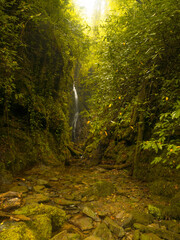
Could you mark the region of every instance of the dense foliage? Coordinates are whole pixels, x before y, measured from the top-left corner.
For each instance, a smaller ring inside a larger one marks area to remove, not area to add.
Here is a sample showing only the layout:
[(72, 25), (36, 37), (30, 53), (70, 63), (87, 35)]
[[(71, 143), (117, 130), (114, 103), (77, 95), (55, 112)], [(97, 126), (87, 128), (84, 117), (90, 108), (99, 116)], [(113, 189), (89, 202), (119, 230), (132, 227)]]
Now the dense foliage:
[(178, 0), (166, 0), (164, 1), (156, 0), (150, 1), (114, 1), (111, 8), (107, 16), (106, 23), (99, 32), (99, 37), (95, 40), (97, 58), (92, 62), (91, 70), (84, 84), (91, 88), (89, 104), (89, 113), (86, 111), (92, 139), (90, 148), (95, 148), (103, 142), (108, 142), (103, 139), (114, 139), (116, 142), (125, 141), (127, 146), (136, 143), (136, 147), (134, 157), (134, 168), (138, 168), (138, 162), (141, 156), (142, 149), (150, 151), (155, 150), (154, 159), (153, 163), (162, 162), (173, 167), (180, 168), (179, 149), (179, 130), (180, 111), (179, 88), (179, 46), (180, 38), (179, 34), (180, 30), (179, 12), (180, 6)]
[(54, 0), (46, 1), (42, 0), (38, 1), (30, 1), (12, 0), (8, 1), (0, 0), (0, 63), (0, 115), (1, 139), (0, 143), (1, 153), (1, 164), (11, 170), (19, 170), (31, 162), (44, 160), (44, 157), (50, 161), (57, 157), (63, 162), (68, 155), (66, 146), (70, 138), (69, 117), (69, 113), (72, 96), (71, 96), (74, 73), (74, 69), (77, 61), (80, 61), (88, 44), (88, 41), (83, 32), (83, 27), (76, 13), (72, 4), (68, 1)]

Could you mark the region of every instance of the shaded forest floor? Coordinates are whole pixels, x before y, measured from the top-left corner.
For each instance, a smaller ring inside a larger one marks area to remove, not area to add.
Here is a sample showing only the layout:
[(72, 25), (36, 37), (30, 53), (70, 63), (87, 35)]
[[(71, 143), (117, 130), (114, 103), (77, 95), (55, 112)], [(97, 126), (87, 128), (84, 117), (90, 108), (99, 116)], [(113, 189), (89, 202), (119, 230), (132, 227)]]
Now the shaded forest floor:
[[(169, 204), (163, 199), (161, 199), (157, 196), (152, 196), (145, 183), (140, 182), (130, 177), (127, 170), (115, 170), (117, 169), (107, 170), (98, 166), (88, 167), (83, 159), (74, 159), (69, 167), (64, 168), (60, 167), (52, 167), (43, 165), (37, 166), (25, 172), (23, 176), (16, 177), (11, 185), (4, 186), (4, 191), (22, 192), (21, 201), (21, 205), (25, 205), (37, 203), (41, 203), (57, 207), (62, 209), (66, 212), (67, 218), (61, 228), (53, 232), (53, 240), (64, 239), (70, 239), (74, 240), (83, 239), (102, 239), (106, 240), (117, 239), (168, 239), (180, 239), (180, 226), (177, 221), (159, 220), (158, 210), (152, 206), (165, 205)], [(1, 221), (1, 230), (9, 221), (9, 219)], [(12, 210), (8, 209), (8, 204), (6, 211), (11, 215)], [(2, 211), (0, 216), (3, 220)]]

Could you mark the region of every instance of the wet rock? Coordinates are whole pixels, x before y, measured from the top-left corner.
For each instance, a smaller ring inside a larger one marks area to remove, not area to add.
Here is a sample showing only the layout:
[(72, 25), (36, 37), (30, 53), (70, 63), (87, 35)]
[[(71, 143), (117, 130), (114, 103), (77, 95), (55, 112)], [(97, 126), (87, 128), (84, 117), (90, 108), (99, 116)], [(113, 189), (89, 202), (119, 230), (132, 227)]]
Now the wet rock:
[(136, 230), (134, 231), (133, 240), (140, 240), (140, 231), (139, 230)]
[(121, 226), (121, 227), (126, 228), (131, 227), (133, 224), (133, 215), (129, 213), (127, 213), (124, 211), (120, 212), (120, 213), (116, 215), (116, 220), (117, 218), (118, 222)]
[(123, 211), (119, 212), (116, 216), (116, 219), (122, 219), (125, 214), (125, 211)]
[(85, 196), (80, 200), (83, 202), (87, 202), (88, 201), (88, 197), (86, 196)]
[(77, 201), (73, 201), (60, 198), (55, 198), (54, 201), (56, 203), (63, 206), (76, 206), (80, 203)]
[(66, 231), (63, 231), (56, 235), (52, 238), (50, 239), (53, 240), (80, 240), (81, 239), (79, 234), (75, 233), (69, 233), (65, 230)]
[(140, 240), (161, 240), (161, 238), (160, 238), (156, 235), (152, 233), (148, 233), (146, 234), (142, 234), (140, 238)]
[[(9, 219), (13, 221), (21, 221), (19, 220), (24, 221), (29, 221), (32, 219), (23, 215), (17, 215), (11, 214), (7, 212), (0, 211), (0, 217), (1, 221), (3, 219)], [(1, 232), (1, 228), (0, 230)]]
[(0, 240), (19, 240), (23, 239), (30, 240), (37, 240), (37, 239), (34, 233), (31, 229), (29, 229), (25, 223), (14, 223), (9, 226), (9, 228), (5, 228), (1, 233), (0, 231)]
[(45, 188), (44, 185), (37, 185), (33, 187), (36, 192), (43, 192), (41, 191)]
[(91, 218), (95, 221), (102, 221), (100, 219), (94, 211), (88, 207), (84, 207), (82, 212), (86, 215)]
[(66, 215), (64, 211), (63, 210), (53, 206), (42, 204), (32, 204), (23, 207), (15, 211), (14, 210), (14, 214), (19, 214), (24, 215), (28, 217), (32, 217), (34, 216), (47, 214), (45, 215), (51, 219), (52, 227), (52, 231), (56, 231), (55, 230), (60, 228), (66, 219)]
[(96, 183), (86, 192), (85, 191), (85, 196), (90, 196), (94, 195), (100, 197), (105, 197), (114, 193), (116, 189), (115, 188), (114, 184), (110, 182), (106, 181), (100, 181)]
[(20, 207), (22, 202), (21, 203), (21, 199), (17, 198), (13, 198), (11, 199), (7, 199), (4, 201), (3, 202), (0, 207), (0, 209), (5, 210), (3, 211), (7, 211), (14, 208), (18, 208)]
[(48, 183), (48, 181), (42, 179), (38, 179), (37, 181), (37, 185), (47, 185)]
[(17, 197), (21, 197), (21, 193), (17, 192), (9, 191), (8, 192), (0, 194), (0, 199), (10, 198)]
[(154, 216), (156, 218), (161, 219), (162, 218), (162, 214), (160, 209), (152, 205), (148, 205), (148, 212)]
[(75, 233), (71, 233), (67, 234), (67, 239), (70, 240), (80, 240), (81, 238), (79, 234)]
[(125, 232), (123, 228), (121, 227), (111, 219), (108, 217), (106, 217), (104, 221), (105, 225), (106, 224), (113, 234), (115, 234), (118, 238), (122, 238), (125, 234)]
[(94, 235), (90, 236), (84, 239), (85, 240), (101, 240), (103, 239), (96, 236), (92, 236)]
[(13, 192), (18, 192), (27, 193), (29, 191), (27, 186), (17, 186), (19, 185), (13, 187), (9, 190)]
[(0, 195), (0, 209), (6, 211), (10, 210), (11, 209), (20, 207), (22, 203), (22, 195), (21, 193), (9, 191), (10, 192), (8, 192), (1, 194)]
[(107, 240), (115, 240), (111, 232), (108, 228), (106, 224), (105, 223), (101, 223), (95, 230), (93, 234), (95, 236), (99, 237), (100, 239)]
[(70, 221), (71, 223), (78, 227), (83, 231), (93, 229), (93, 222), (91, 218), (82, 216), (81, 215), (77, 215), (79, 216), (76, 216), (72, 219)]
[(99, 211), (98, 212), (99, 217), (104, 218), (108, 215), (108, 212), (103, 210)]
[(50, 201), (50, 200), (49, 196), (47, 196), (43, 194), (32, 194), (34, 195), (30, 195), (25, 198), (26, 204), (39, 203), (46, 203)]
[(140, 230), (140, 232), (145, 233), (153, 233), (157, 235), (158, 235), (158, 237), (169, 240), (180, 240), (180, 234), (175, 233), (170, 231), (168, 231), (164, 229), (154, 227), (150, 226), (145, 226), (141, 224), (137, 223), (134, 223), (134, 228)]
[(107, 170), (103, 168), (99, 167), (96, 168), (98, 172), (103, 173), (107, 172)]
[(55, 177), (51, 178), (50, 177), (50, 181), (58, 181), (59, 179)]
[(87, 199), (89, 202), (96, 201), (98, 200), (98, 196), (92, 195), (90, 196), (88, 196)]
[(173, 232), (180, 233), (180, 222), (179, 224), (176, 220), (172, 221), (174, 220), (164, 220), (160, 222), (160, 225), (163, 226), (164, 225), (167, 229), (168, 230)]
[(180, 191), (171, 199), (170, 204), (170, 206), (167, 206), (167, 207), (163, 209), (163, 215), (166, 219), (167, 217), (169, 218), (178, 219), (179, 221), (180, 217), (180, 200), (179, 202), (180, 196)]
[(43, 215), (38, 215), (33, 217), (33, 221), (29, 221), (27, 224), (32, 230), (33, 228), (33, 231), (37, 237), (37, 239), (50, 239), (50, 238), (52, 234), (52, 230), (51, 219), (45, 214), (41, 214)]
[(144, 213), (145, 212), (140, 212), (135, 210), (131, 212), (131, 213), (133, 217), (133, 223), (138, 223), (142, 224), (147, 225), (153, 222), (153, 218), (154, 219), (152, 215)]
[(65, 231), (67, 230), (63, 231), (59, 233), (52, 238), (50, 239), (53, 240), (68, 240), (67, 235), (67, 231)]

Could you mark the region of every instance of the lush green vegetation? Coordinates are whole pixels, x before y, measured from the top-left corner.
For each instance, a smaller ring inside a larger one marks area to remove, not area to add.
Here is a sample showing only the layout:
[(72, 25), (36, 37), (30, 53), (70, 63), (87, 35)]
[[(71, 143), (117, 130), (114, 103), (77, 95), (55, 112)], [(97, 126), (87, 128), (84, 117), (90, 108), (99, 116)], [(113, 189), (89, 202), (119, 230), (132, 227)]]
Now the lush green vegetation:
[[(131, 146), (135, 148), (133, 156), (129, 161), (133, 162), (134, 175), (139, 168), (139, 163), (144, 160), (145, 164), (156, 163), (163, 163), (167, 166), (173, 168), (180, 168), (179, 149), (179, 122), (180, 112), (179, 87), (179, 33), (180, 29), (179, 20), (179, 3), (175, 0), (155, 1), (150, 1), (114, 1), (106, 18), (106, 22), (99, 30), (99, 34), (96, 32), (94, 45), (96, 58), (93, 56), (89, 73), (83, 86), (90, 95), (89, 102), (89, 109), (85, 113), (87, 117), (87, 123), (91, 134), (87, 144), (86, 151), (97, 154), (97, 148), (106, 153), (105, 150), (115, 152), (118, 144), (123, 142), (126, 147)], [(119, 154), (121, 154), (121, 147), (119, 148)], [(113, 145), (110, 150), (109, 145)]]
[(68, 1), (55, 0), (45, 1), (26, 1), (14, 0), (8, 1), (0, 0), (0, 27), (0, 72), (0, 124), (1, 132), (0, 137), (1, 165), (12, 171), (20, 170), (33, 162), (46, 161), (52, 162), (58, 159), (63, 162), (68, 158), (69, 154), (66, 146), (70, 139), (71, 134), (69, 124), (69, 114), (72, 97), (72, 87), (74, 71), (77, 61), (81, 60), (88, 45), (88, 40), (82, 31), (84, 27), (76, 13), (72, 4)]
[(70, 109), (73, 105), (72, 84), (76, 71), (80, 69), (79, 92), (81, 103), (80, 107), (84, 112), (81, 117), (81, 136), (87, 137), (84, 149), (87, 156), (100, 161), (114, 161), (119, 164), (126, 162), (131, 163), (133, 174), (137, 175), (140, 168), (154, 164), (163, 164), (168, 169), (178, 169), (180, 165), (179, 153), (180, 149), (179, 134), (180, 105), (179, 92), (179, 56), (180, 28), (179, 13), (180, 5), (177, 0), (168, 0), (134, 1), (109, 1), (109, 9), (104, 21), (98, 20), (99, 12), (95, 18), (90, 37), (84, 33), (86, 26), (77, 14), (71, 1), (56, 0), (44, 1), (28, 1), (12, 0), (8, 1), (0, 0), (0, 37), (0, 125), (1, 131), (0, 135), (1, 169), (5, 168), (14, 171), (20, 170), (28, 165), (42, 161), (49, 163), (65, 162), (71, 156), (67, 146), (71, 139), (70, 116)]

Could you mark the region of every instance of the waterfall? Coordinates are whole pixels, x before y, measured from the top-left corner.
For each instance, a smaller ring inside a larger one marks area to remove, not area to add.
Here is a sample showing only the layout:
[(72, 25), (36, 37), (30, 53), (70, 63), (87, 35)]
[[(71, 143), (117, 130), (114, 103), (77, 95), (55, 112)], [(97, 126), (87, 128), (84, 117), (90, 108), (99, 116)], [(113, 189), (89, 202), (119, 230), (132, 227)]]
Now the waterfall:
[(75, 83), (73, 83), (73, 88), (75, 103), (75, 112), (73, 122), (73, 139), (75, 142), (76, 136), (77, 123), (79, 114), (78, 103), (78, 96), (77, 91), (75, 85)]

